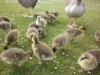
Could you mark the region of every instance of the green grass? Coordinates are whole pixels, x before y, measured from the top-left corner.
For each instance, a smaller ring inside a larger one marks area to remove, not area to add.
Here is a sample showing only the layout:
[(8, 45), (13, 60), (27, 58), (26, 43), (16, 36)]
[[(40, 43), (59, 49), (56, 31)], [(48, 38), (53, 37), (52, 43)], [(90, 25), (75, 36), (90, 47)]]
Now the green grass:
[[(58, 51), (57, 51), (55, 60), (49, 61), (44, 61), (42, 65), (38, 66), (35, 66), (36, 61), (37, 63), (37, 59), (34, 55), (33, 57), (33, 60), (23, 64), (21, 67), (15, 68), (12, 66), (5, 63), (1, 61), (0, 62), (0, 75), (86, 75), (86, 73), (78, 73), (77, 69), (78, 67), (77, 60), (81, 53), (89, 49), (98, 48), (100, 48), (100, 46), (97, 45), (94, 38), (94, 32), (98, 30), (100, 30), (100, 1), (98, 0), (84, 0), (85, 3), (87, 8), (85, 14), (80, 18), (79, 18), (77, 22), (78, 26), (85, 25), (87, 29), (85, 32), (83, 37), (78, 40), (80, 41), (75, 44), (69, 43), (71, 44), (67, 44), (65, 49), (64, 54), (62, 54)], [(24, 18), (23, 16), (25, 13), (25, 9), (17, 2), (11, 2), (7, 3), (6, 0), (2, 0), (1, 2), (0, 0), (0, 16), (8, 16), (11, 20), (14, 25), (14, 29), (16, 28), (20, 30), (20, 37), (18, 41), (18, 47), (23, 49), (24, 50), (32, 50), (31, 45), (31, 43), (27, 43), (27, 39), (26, 34), (27, 28), (30, 23), (36, 20), (36, 18), (30, 19), (32, 18)], [(55, 22), (46, 26), (47, 34), (45, 38), (40, 39), (40, 41), (47, 43), (50, 47), (52, 45), (52, 41), (55, 36), (61, 33), (63, 33), (66, 28), (66, 23), (68, 22), (68, 18), (64, 10), (67, 1), (65, 0), (39, 0), (43, 2), (39, 2), (35, 8), (35, 13), (42, 12), (46, 11), (44, 10), (55, 11), (59, 11), (60, 13), (59, 17), (57, 18), (58, 22)], [(5, 36), (1, 30), (0, 33), (0, 52), (4, 51), (3, 50), (4, 38)], [(99, 70), (94, 70), (92, 71), (94, 75), (100, 75), (100, 74)], [(31, 9), (29, 9), (30, 11), (30, 13), (32, 13)]]

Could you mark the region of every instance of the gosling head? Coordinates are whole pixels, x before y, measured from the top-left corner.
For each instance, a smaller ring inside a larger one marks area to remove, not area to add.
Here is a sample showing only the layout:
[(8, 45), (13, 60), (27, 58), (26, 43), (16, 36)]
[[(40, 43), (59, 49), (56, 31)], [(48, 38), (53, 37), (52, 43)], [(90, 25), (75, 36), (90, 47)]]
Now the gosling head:
[(93, 58), (93, 56), (89, 53), (84, 53), (79, 59), (80, 62), (88, 63), (88, 64), (92, 62)]
[(37, 35), (35, 34), (37, 33), (32, 33), (29, 35), (33, 42), (34, 43), (36, 44), (39, 43), (39, 39)]
[(80, 26), (79, 29), (80, 30), (84, 31), (85, 30), (86, 32), (86, 27), (84, 26)]
[(58, 43), (54, 43), (52, 47), (53, 52), (55, 53), (57, 51), (59, 44)]
[(46, 15), (49, 14), (49, 11), (47, 10), (45, 11)]

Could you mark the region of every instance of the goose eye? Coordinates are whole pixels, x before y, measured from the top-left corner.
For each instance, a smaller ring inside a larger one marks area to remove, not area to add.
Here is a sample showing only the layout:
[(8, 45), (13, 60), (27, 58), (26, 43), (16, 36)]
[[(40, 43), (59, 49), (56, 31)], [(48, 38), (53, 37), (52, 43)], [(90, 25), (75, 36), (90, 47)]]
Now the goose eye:
[(87, 59), (87, 57), (83, 57), (86, 59)]

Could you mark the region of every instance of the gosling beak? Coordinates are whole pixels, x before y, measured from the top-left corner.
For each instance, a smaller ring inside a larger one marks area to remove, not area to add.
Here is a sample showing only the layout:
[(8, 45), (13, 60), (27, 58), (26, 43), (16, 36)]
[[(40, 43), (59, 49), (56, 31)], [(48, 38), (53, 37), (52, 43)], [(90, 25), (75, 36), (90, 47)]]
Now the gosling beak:
[(84, 60), (84, 58), (80, 58), (80, 60)]

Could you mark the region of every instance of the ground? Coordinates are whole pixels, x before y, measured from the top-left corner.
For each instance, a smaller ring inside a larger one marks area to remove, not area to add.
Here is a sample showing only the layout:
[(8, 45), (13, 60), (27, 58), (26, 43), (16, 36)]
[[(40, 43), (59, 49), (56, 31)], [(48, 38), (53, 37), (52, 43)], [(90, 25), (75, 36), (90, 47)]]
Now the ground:
[[(100, 48), (100, 47), (96, 42), (94, 36), (94, 32), (99, 31), (100, 29), (100, 1), (98, 0), (83, 0), (85, 3), (86, 7), (86, 11), (84, 15), (78, 19), (77, 23), (78, 27), (82, 25), (86, 26), (87, 30), (86, 32), (85, 30), (84, 36), (79, 39), (75, 44), (70, 43), (66, 45), (66, 48), (65, 48), (63, 53), (60, 53), (58, 50), (56, 53), (56, 57), (54, 60), (50, 61), (44, 61), (42, 65), (35, 65), (37, 62), (38, 61), (36, 57), (34, 55), (32, 60), (23, 64), (23, 65), (17, 68), (16, 68), (11, 65), (9, 65), (5, 63), (0, 60), (0, 75), (86, 75), (86, 73), (78, 73), (77, 68), (78, 70), (78, 66), (77, 62), (78, 58), (82, 52), (83, 52), (89, 49), (95, 49)], [(10, 21), (14, 24), (14, 28), (12, 29), (19, 29), (20, 31), (20, 37), (18, 41), (18, 48), (21, 48), (26, 51), (27, 50), (32, 50), (31, 43), (27, 43), (27, 39), (26, 34), (27, 28), (30, 23), (35, 21), (36, 20), (35, 16), (34, 18), (26, 18), (22, 16), (25, 14), (25, 9), (16, 1), (11, 1), (1, 0), (0, 3), (0, 16), (7, 16), (12, 20)], [(35, 8), (34, 9), (35, 13), (43, 12), (47, 10), (52, 11), (56, 11), (60, 12), (60, 14), (57, 18), (58, 21), (51, 24), (52, 23), (47, 24), (46, 29), (47, 33), (46, 37), (45, 37), (39, 40), (46, 43), (51, 47), (52, 45), (53, 38), (57, 35), (63, 33), (67, 28), (66, 24), (68, 24), (68, 18), (64, 10), (67, 2), (67, 0), (39, 0), (39, 1)], [(5, 34), (3, 34), (3, 31), (0, 31), (0, 52), (2, 52), (3, 51), (4, 41)], [(94, 70), (91, 72), (95, 75), (100, 75), (100, 74), (99, 70)], [(32, 13), (31, 8), (29, 9), (30, 11), (28, 12)], [(73, 18), (72, 21), (73, 23)]]

